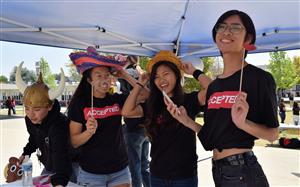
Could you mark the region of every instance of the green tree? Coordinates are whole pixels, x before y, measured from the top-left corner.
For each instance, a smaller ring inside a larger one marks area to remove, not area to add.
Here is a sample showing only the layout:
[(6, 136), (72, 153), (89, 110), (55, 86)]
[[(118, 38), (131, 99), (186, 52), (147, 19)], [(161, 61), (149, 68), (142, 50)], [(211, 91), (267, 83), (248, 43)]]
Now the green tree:
[(293, 59), (293, 63), (296, 74), (297, 75), (298, 75), (297, 77), (298, 81), (297, 79), (297, 84), (300, 84), (300, 56), (294, 56)]
[[(82, 77), (80, 73), (78, 73), (78, 72), (75, 65), (73, 64), (71, 60), (70, 59), (68, 63), (66, 63), (67, 68), (68, 66), (69, 76), (70, 74), (69, 79), (69, 81), (74, 82), (80, 82), (81, 78)], [(79, 52), (85, 52), (82, 50), (73, 50), (72, 53)]]
[(47, 61), (42, 57), (41, 56), (40, 63), (40, 72), (42, 73), (44, 82), (50, 87), (53, 88), (56, 86), (55, 80), (55, 76), (51, 73), (51, 70), (49, 65)]
[(80, 73), (78, 73), (75, 65), (70, 61), (71, 62), (67, 63), (67, 67), (69, 68), (69, 76), (70, 74), (69, 80), (73, 82), (80, 82), (81, 78), (82, 77)]
[[(28, 82), (32, 83), (35, 82), (37, 77), (36, 76), (35, 72), (31, 70), (29, 70), (26, 68), (22, 68), (21, 72), (21, 76), (23, 80), (26, 83), (30, 83)], [(15, 78), (17, 66), (15, 66), (10, 74), (10, 78), (9, 79), (11, 83), (15, 83)]]
[(280, 91), (291, 88), (292, 87), (297, 83), (297, 76), (291, 60), (286, 54), (287, 53), (283, 51), (279, 51), (277, 52), (273, 52), (269, 53), (270, 57), (271, 58), (270, 63), (267, 68), (268, 68), (270, 72), (273, 76), (275, 80), (277, 87), (278, 91)]
[(139, 66), (144, 70), (146, 70), (146, 67), (150, 59), (149, 57), (140, 57), (139, 62)]
[[(184, 84), (184, 90), (189, 93), (193, 91), (198, 91), (200, 90), (200, 86), (198, 80), (189, 77), (185, 77)], [(214, 63), (214, 58), (210, 57), (204, 57), (202, 59), (204, 66), (203, 71), (207, 76), (212, 77), (213, 75), (213, 74), (210, 70)]]
[(206, 57), (202, 58), (202, 59), (204, 66), (203, 72), (208, 76), (211, 77), (215, 76), (214, 75), (214, 74), (211, 70), (211, 69), (213, 66), (215, 62), (215, 59), (212, 57)]
[(0, 75), (0, 83), (8, 83), (8, 78), (5, 76), (4, 75)]

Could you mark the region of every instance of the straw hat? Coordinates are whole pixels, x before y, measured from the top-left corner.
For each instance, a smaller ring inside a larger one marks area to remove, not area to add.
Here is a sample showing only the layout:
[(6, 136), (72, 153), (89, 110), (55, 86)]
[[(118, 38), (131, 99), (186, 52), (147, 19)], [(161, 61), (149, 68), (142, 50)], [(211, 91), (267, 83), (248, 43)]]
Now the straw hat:
[(165, 50), (161, 50), (163, 51), (158, 52), (149, 62), (146, 67), (146, 71), (149, 73), (151, 73), (153, 66), (157, 63), (163, 61), (167, 61), (172, 63), (176, 65), (179, 70), (183, 73), (183, 65), (181, 61), (173, 52)]

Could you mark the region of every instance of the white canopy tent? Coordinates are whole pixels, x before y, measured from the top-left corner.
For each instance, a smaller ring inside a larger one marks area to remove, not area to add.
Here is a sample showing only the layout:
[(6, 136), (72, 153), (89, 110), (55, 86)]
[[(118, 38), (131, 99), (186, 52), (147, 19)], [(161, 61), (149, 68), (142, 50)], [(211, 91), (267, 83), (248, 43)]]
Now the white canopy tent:
[(246, 12), (253, 19), (257, 32), (257, 50), (250, 53), (256, 53), (283, 50), (300, 49), (300, 1), (280, 1), (268, 0), (260, 1), (238, 0), (200, 1), (190, 0), (166, 0), (150, 1), (136, 0), (114, 1), (100, 0), (96, 1), (68, 0), (61, 1), (53, 0), (28, 0), (16, 1), (2, 0), (1, 5), (0, 30), (0, 40), (6, 41), (76, 49), (85, 49), (89, 46), (95, 46), (98, 51), (146, 56), (153, 56), (158, 50), (172, 50), (180, 57), (194, 56), (198, 57), (211, 56), (218, 56), (219, 52), (212, 39), (211, 29), (220, 15), (226, 11), (234, 9)]

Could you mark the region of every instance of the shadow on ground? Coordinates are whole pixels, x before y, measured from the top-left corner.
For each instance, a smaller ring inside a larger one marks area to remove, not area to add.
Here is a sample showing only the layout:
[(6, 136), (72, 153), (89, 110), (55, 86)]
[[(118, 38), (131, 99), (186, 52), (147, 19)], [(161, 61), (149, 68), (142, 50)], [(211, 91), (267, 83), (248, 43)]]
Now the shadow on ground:
[(25, 118), (22, 116), (18, 116), (14, 115), (8, 116), (10, 115), (0, 115), (0, 120), (12, 119)]
[(293, 173), (290, 173), (298, 177), (299, 179), (300, 177), (300, 173), (291, 172)]

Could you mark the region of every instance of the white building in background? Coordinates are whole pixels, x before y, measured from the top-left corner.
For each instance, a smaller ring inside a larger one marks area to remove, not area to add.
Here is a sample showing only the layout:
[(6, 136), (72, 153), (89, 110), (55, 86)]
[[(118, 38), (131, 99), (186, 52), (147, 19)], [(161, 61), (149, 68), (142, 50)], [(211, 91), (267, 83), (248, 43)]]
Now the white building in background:
[(22, 97), (22, 95), (17, 88), (15, 84), (8, 84), (0, 83), (0, 101), (6, 101), (9, 95), (11, 98), (15, 98), (16, 101), (20, 101)]
[(36, 61), (38, 62), (35, 62), (36, 74), (37, 78), (39, 76), (40, 72), (40, 61)]
[[(9, 95), (11, 98), (15, 98), (17, 104), (22, 104), (22, 100), (23, 96), (20, 92), (15, 84), (6, 84), (0, 83), (0, 101), (3, 102), (4, 100), (4, 103)], [(62, 95), (57, 98), (60, 102), (62, 106), (63, 106), (67, 105), (76, 89), (78, 85), (78, 83), (66, 83), (64, 90), (62, 94)]]

